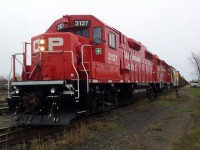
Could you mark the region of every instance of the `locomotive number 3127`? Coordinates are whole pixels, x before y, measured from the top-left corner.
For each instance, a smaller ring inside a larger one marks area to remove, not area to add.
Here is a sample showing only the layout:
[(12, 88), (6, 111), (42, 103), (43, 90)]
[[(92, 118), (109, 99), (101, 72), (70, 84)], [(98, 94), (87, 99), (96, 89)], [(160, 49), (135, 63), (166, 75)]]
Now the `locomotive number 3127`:
[(118, 56), (114, 54), (110, 53), (108, 53), (108, 60), (110, 61), (117, 62), (117, 60)]
[(74, 26), (79, 27), (80, 26), (81, 27), (85, 27), (90, 26), (91, 23), (90, 20), (74, 20)]

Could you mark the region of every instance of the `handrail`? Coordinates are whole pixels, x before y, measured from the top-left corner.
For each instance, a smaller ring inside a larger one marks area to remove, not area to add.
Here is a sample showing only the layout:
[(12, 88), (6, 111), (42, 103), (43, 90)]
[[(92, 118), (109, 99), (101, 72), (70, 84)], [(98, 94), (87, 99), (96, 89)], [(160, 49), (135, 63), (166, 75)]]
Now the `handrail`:
[(12, 72), (13, 66), (12, 64), (13, 60), (12, 61), (13, 57), (11, 57), (11, 68), (8, 78), (8, 94), (7, 92), (8, 96), (9, 99), (10, 95), (10, 91), (9, 93), (10, 87), (10, 77)]
[(27, 45), (32, 44), (27, 42), (22, 42), (23, 44), (23, 48), (24, 52), (23, 59), (24, 70), (26, 73), (26, 67), (25, 67), (27, 64)]
[(79, 99), (80, 95), (79, 87), (80, 89), (79, 84), (80, 80), (78, 72), (74, 64), (74, 55), (72, 51), (63, 51), (66, 53), (71, 53), (72, 61), (72, 65), (77, 75), (77, 86), (78, 96), (74, 98), (76, 99)]
[[(24, 55), (24, 53), (16, 53), (12, 55), (12, 64), (13, 64), (12, 68), (13, 72), (13, 77), (15, 81), (16, 79), (15, 72), (16, 74), (15, 69), (16, 69), (15, 66), (15, 60), (16, 60), (22, 65), (23, 71), (25, 69), (21, 61), (20, 61), (15, 57), (18, 55)], [(12, 72), (12, 71), (11, 70), (11, 72)]]
[[(44, 51), (41, 53), (63, 53), (63, 51), (61, 50), (57, 50), (59, 51)], [(65, 51), (64, 50), (64, 52), (65, 52)]]
[(17, 60), (22, 66), (22, 67), (24, 71), (24, 67), (21, 61), (20, 61), (15, 57), (18, 55), (24, 55), (24, 53), (16, 53), (12, 55), (11, 60), (11, 68), (8, 78), (8, 88), (7, 86), (8, 90), (8, 94), (7, 92), (9, 98), (10, 96), (10, 91), (9, 93), (10, 87), (10, 79), (12, 71), (13, 71), (13, 79), (16, 80), (15, 72), (16, 74), (15, 69), (15, 60)]
[(19, 59), (15, 58), (15, 61), (16, 59), (18, 63), (19, 62), (22, 66), (24, 68), (23, 64)]
[(84, 47), (88, 46), (91, 47), (92, 47), (92, 45), (84, 44), (86, 45), (82, 45), (81, 48), (81, 63), (83, 67), (84, 71), (86, 75), (87, 81), (87, 92), (89, 92), (89, 78), (86, 68), (85, 68), (83, 55), (84, 51)]

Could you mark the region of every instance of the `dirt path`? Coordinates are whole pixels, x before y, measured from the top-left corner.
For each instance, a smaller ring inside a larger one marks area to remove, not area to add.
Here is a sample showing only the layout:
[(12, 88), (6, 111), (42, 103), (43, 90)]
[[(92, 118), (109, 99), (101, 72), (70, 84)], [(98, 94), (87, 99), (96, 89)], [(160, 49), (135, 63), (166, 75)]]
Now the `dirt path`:
[(130, 150), (134, 149), (143, 150), (168, 150), (172, 149), (172, 144), (185, 134), (190, 132), (193, 120), (191, 116), (191, 112), (187, 111), (192, 105), (193, 101), (192, 95), (188, 89), (190, 87), (185, 87), (180, 90), (180, 98), (174, 101), (164, 102), (157, 100), (151, 103), (136, 104), (132, 104), (128, 106), (114, 110), (107, 114), (105, 121), (111, 122), (110, 127), (104, 130), (98, 131), (95, 132), (95, 136), (78, 146), (64, 146), (59, 149), (73, 149), (86, 150), (84, 149), (93, 150), (95, 149), (100, 150)]

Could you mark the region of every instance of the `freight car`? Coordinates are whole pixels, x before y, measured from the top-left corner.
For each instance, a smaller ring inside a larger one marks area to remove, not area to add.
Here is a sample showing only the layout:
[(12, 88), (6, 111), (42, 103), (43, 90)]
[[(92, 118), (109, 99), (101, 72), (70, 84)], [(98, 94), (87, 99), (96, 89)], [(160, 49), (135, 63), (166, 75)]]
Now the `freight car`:
[[(152, 98), (161, 92), (165, 91), (174, 86), (178, 86), (178, 80), (177, 71), (156, 55), (152, 54), (144, 45), (137, 41), (124, 35), (124, 34), (112, 27), (104, 23), (92, 15), (65, 15), (53, 23), (46, 32), (32, 38), (30, 43), (25, 43), (23, 55), (22, 70), (22, 80), (17, 80), (16, 73), (16, 67), (15, 63), (17, 54), (13, 55), (13, 81), (11, 85), (10, 94), (7, 98), (10, 110), (14, 115), (14, 119), (25, 124), (48, 125), (58, 125), (67, 124), (73, 119), (100, 111), (110, 109), (127, 103), (140, 97), (145, 97)], [(31, 65), (27, 64), (28, 44), (31, 44)]]

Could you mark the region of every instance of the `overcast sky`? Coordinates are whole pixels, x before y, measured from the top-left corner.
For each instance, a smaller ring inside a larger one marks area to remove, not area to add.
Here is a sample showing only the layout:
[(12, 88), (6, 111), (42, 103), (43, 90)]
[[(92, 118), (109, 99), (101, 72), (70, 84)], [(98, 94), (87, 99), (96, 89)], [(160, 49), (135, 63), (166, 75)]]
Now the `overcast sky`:
[(72, 15), (73, 14), (92, 14), (109, 25), (117, 29), (126, 35), (139, 41), (145, 45), (152, 53), (157, 54), (160, 58), (165, 60), (169, 64), (173, 66), (188, 80), (194, 79), (188, 59), (191, 52), (200, 52), (200, 0), (121, 0), (123, 1), (117, 0), (1, 0), (0, 11), (0, 75), (8, 76), (10, 69), (10, 59), (12, 54), (18, 52), (22, 52), (22, 42), (26, 41), (30, 43), (31, 37), (45, 32), (54, 21), (66, 14)]

